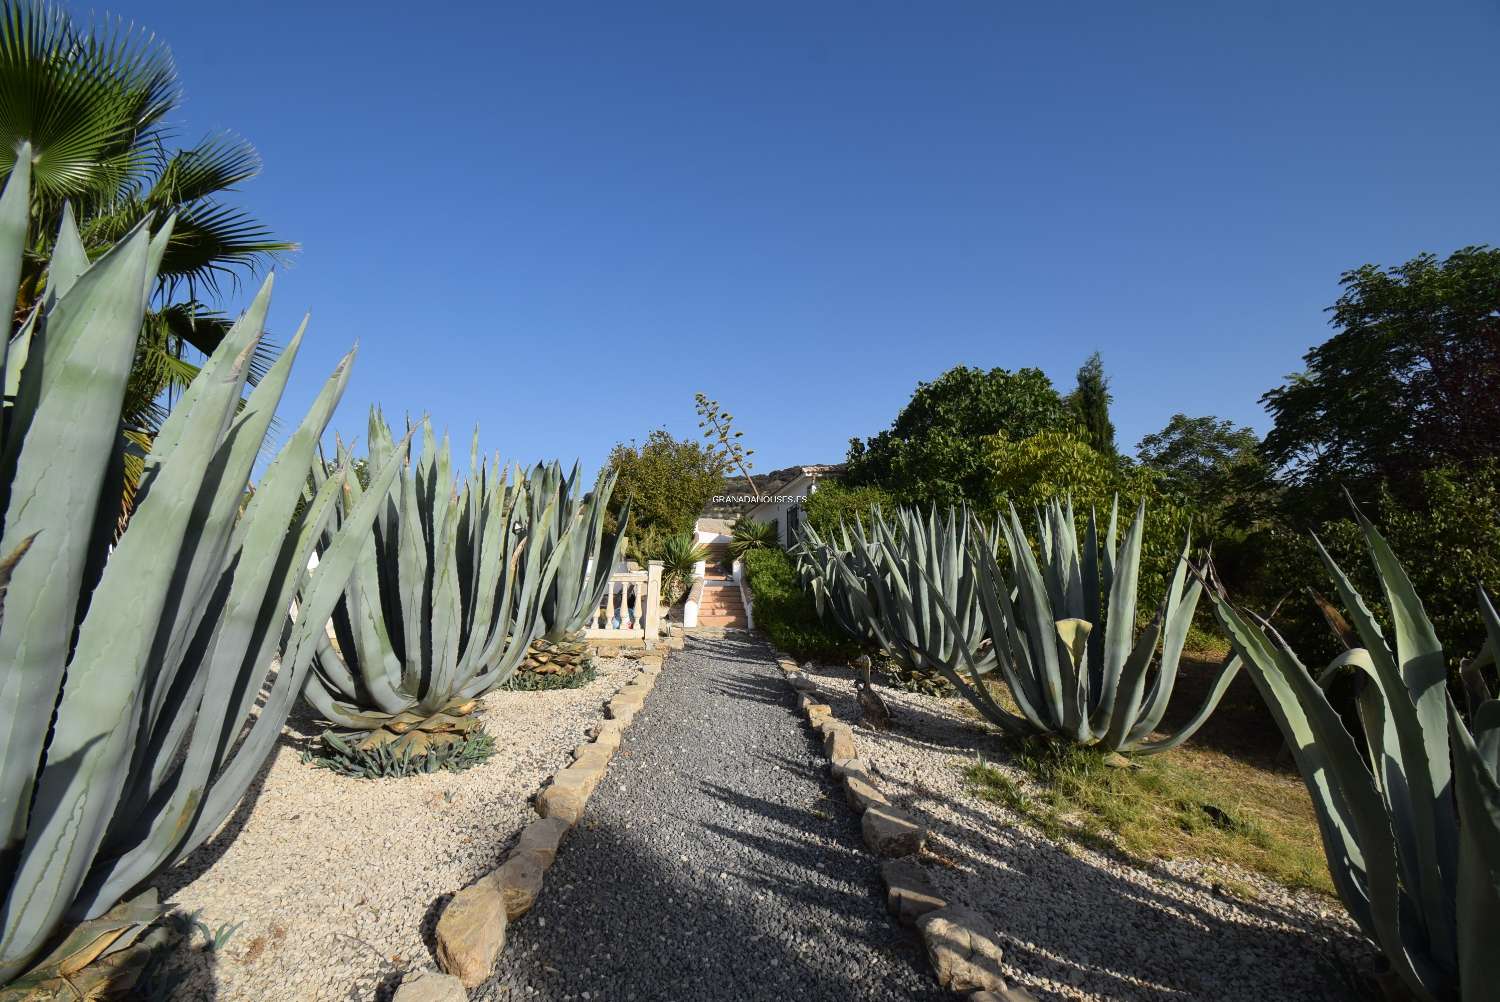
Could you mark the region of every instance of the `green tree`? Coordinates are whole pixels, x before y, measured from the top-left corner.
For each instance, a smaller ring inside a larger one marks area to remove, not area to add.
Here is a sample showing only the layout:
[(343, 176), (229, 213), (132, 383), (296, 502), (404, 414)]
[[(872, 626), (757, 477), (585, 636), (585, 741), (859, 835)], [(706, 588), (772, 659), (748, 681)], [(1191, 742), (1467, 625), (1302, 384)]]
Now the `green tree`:
[[(260, 159), (249, 143), (229, 135), (211, 135), (189, 149), (170, 149), (164, 118), (181, 100), (181, 88), (168, 48), (151, 35), (109, 18), (81, 27), (61, 8), (47, 3), (6, 0), (0, 7), (0, 178), (8, 177), (19, 151), (28, 143), (34, 192), (15, 319), (23, 319), (44, 292), (47, 262), (67, 203), (73, 213), (86, 251), (95, 258), (145, 218), (159, 228), (170, 215), (176, 217), (142, 333), (124, 408), (123, 422), (139, 448), (147, 448), (173, 394), (185, 387), (199, 369), (192, 359), (217, 347), (231, 322), (203, 299), (218, 297), (223, 282), (233, 283), (295, 245), (279, 239), (247, 213), (222, 202), (222, 194), (259, 173)], [(275, 355), (264, 341), (251, 362), (256, 379)]]
[(1469, 464), (1500, 456), (1500, 298), (1500, 250), (1482, 246), (1460, 249), (1442, 261), (1427, 253), (1389, 270), (1369, 264), (1341, 276), (1343, 294), (1330, 310), (1336, 334), (1304, 356), (1308, 368), (1261, 398), (1275, 422), (1264, 443), (1267, 458), (1284, 474), (1303, 510), (1340, 518), (1340, 487), (1408, 480), (1421, 471), (1450, 463)]
[(1144, 436), (1137, 446), (1138, 461), (1157, 475), (1163, 491), (1178, 498), (1219, 526), (1230, 520), (1240, 524), (1247, 520), (1247, 505), (1259, 505), (1269, 474), (1260, 455), (1259, 439), (1252, 429), (1212, 416), (1192, 417), (1178, 412), (1161, 431)]
[(848, 486), (879, 486), (901, 502), (951, 504), (986, 499), (989, 481), (980, 444), (988, 436), (1000, 433), (1019, 440), (1047, 430), (1069, 431), (1075, 421), (1046, 374), (1030, 367), (1013, 372), (999, 368), (985, 370), (958, 365), (933, 381), (919, 384), (910, 401), (898, 415), (890, 428), (865, 441), (851, 440), (844, 480)]
[[(698, 517), (707, 503), (721, 488), (722, 464), (714, 453), (696, 442), (676, 439), (663, 428), (651, 432), (642, 445), (619, 443), (611, 451), (607, 466), (620, 475), (610, 502), (610, 516), (616, 516), (627, 498), (631, 499), (632, 535), (639, 538), (649, 534), (662, 537), (692, 532)], [(616, 531), (612, 523), (608, 531)]]
[(1113, 397), (1109, 390), (1109, 381), (1105, 374), (1100, 353), (1096, 350), (1077, 371), (1076, 386), (1066, 401), (1082, 431), (1083, 438), (1099, 452), (1112, 456), (1116, 454), (1115, 429), (1108, 413)]

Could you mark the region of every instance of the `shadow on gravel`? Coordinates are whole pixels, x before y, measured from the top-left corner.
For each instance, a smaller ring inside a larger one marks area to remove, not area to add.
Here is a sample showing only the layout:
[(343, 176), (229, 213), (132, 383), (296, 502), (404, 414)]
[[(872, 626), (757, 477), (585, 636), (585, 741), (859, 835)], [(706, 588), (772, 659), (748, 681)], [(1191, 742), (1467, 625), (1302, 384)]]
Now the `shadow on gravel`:
[[(564, 854), (589, 854), (602, 868), (588, 883), (563, 883), (552, 875), (537, 908), (512, 925), (496, 978), (469, 993), (472, 1002), (526, 999), (541, 1002), (581, 999), (582, 993), (611, 1002), (666, 1002), (694, 998), (765, 1002), (846, 1002), (850, 999), (945, 1001), (953, 997), (939, 990), (924, 966), (919, 945), (887, 922), (861, 917), (872, 910), (863, 896), (807, 893), (799, 877), (809, 866), (794, 853), (775, 855), (785, 869), (734, 866), (683, 871), (663, 865), (658, 848), (640, 842), (641, 833), (600, 829), (575, 833)], [(818, 846), (809, 848), (832, 866), (852, 866), (849, 855)], [(872, 966), (869, 951), (872, 944), (887, 962)], [(889, 965), (904, 970), (905, 977), (891, 978)]]
[[(934, 831), (924, 858), (945, 896), (985, 913), (1001, 937), (1007, 963), (1031, 976), (1077, 986), (1074, 990), (1112, 999), (1212, 999), (1216, 1002), (1261, 1002), (1268, 997), (1355, 999), (1346, 972), (1371, 952), (1360, 939), (1316, 915), (1269, 901), (1226, 896), (1211, 903), (1171, 895), (1129, 877), (1133, 870), (1163, 885), (1203, 892), (1203, 884), (1175, 873), (1165, 862), (1110, 851), (1105, 865), (1080, 858), (1029, 827), (1008, 825), (978, 803), (926, 785), (877, 774), (885, 793)], [(931, 749), (1001, 760), (1008, 755), (1003, 741), (964, 719), (904, 703), (894, 707), (897, 726), (878, 740), (913, 752)], [(860, 713), (852, 694), (824, 686), (822, 692), (837, 717), (852, 724)], [(849, 681), (853, 671), (816, 665), (808, 677)], [(870, 733), (856, 724), (856, 740), (872, 740)], [(1065, 997), (1032, 987), (1038, 999)]]

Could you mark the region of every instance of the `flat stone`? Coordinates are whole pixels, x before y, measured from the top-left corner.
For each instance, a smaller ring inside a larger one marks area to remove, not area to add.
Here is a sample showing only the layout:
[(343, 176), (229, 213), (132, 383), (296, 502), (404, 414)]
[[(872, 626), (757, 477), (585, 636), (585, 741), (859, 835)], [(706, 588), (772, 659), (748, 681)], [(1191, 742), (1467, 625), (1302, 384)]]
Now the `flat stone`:
[(889, 801), (866, 773), (846, 772), (843, 780), (846, 798), (851, 808), (860, 813), (873, 806), (889, 806)]
[(882, 876), (887, 886), (887, 908), (903, 926), (913, 927), (924, 914), (946, 907), (946, 901), (938, 896), (926, 870), (915, 862), (905, 859), (895, 859), (884, 862), (881, 868)]
[(816, 726), (820, 719), (826, 719), (831, 718), (831, 707), (826, 704), (818, 703), (808, 703), (803, 708), (809, 722)]
[(620, 722), (616, 720), (606, 720), (591, 728), (589, 732), (595, 744), (615, 750), (620, 746), (623, 732)]
[(542, 888), (545, 866), (528, 854), (515, 854), (487, 878), (498, 886), (503, 897), (508, 921), (514, 921), (530, 910)]
[(640, 699), (633, 699), (622, 696), (617, 696), (608, 702), (605, 708), (606, 716), (627, 725), (641, 708), (643, 704)]
[(467, 993), (461, 980), (456, 976), (429, 969), (417, 974), (414, 978), (404, 981), (394, 995), (393, 1002), (467, 1002)]
[(435, 930), (437, 960), (444, 971), (457, 977), (465, 988), (475, 987), (489, 978), (506, 940), (507, 912), (504, 898), (498, 886), (487, 880), (482, 880), (458, 892), (443, 910)]
[(1108, 767), (1113, 768), (1128, 769), (1133, 767), (1131, 760), (1118, 752), (1111, 752), (1102, 757), (1102, 764)]
[(591, 768), (606, 769), (616, 749), (606, 745), (590, 742), (578, 746), (574, 751), (574, 764), (583, 764)]
[(780, 656), (777, 660), (778, 665), (782, 671), (788, 674), (794, 673), (798, 671), (798, 666), (794, 660), (785, 656)]
[(862, 817), (862, 833), (867, 846), (882, 857), (893, 858), (914, 854), (922, 848), (927, 835), (926, 830), (894, 806), (876, 805), (866, 809)]
[(543, 868), (550, 866), (555, 859), (560, 843), (570, 827), (562, 818), (542, 818), (533, 822), (523, 829), (516, 845), (511, 852), (511, 857), (525, 855), (540, 862)]
[(868, 765), (862, 758), (852, 757), (853, 758), (835, 759), (830, 760), (830, 772), (835, 779), (841, 779), (850, 772), (854, 772), (869, 775)]
[(576, 825), (581, 818), (588, 798), (587, 794), (581, 786), (553, 784), (545, 788), (538, 794), (535, 806), (538, 814), (545, 819), (557, 819), (570, 828)]
[(554, 775), (553, 785), (574, 786), (582, 789), (585, 800), (590, 797), (604, 777), (606, 771), (605, 766), (586, 761), (578, 761)]
[(930, 911), (916, 922), (940, 986), (953, 991), (964, 992), (980, 990), (998, 993), (1007, 989), (1002, 973), (1001, 950), (995, 943), (983, 918), (971, 910), (955, 906)]
[(818, 686), (814, 682), (804, 676), (796, 675), (788, 677), (788, 683), (792, 688), (800, 693), (807, 694), (812, 694), (816, 692)]
[(659, 657), (653, 660), (642, 659), (640, 663), (641, 671), (646, 674), (653, 676), (659, 675), (662, 669), (662, 663)]
[(846, 725), (840, 725), (825, 729), (824, 751), (830, 760), (857, 758), (858, 753), (852, 730)]

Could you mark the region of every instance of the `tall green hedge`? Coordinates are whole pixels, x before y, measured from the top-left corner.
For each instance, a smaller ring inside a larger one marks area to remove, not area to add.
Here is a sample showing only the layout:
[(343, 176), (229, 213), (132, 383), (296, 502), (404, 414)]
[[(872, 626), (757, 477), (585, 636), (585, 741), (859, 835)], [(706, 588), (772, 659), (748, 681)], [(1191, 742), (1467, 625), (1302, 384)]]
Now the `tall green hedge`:
[(782, 549), (758, 549), (746, 552), (743, 561), (753, 600), (753, 616), (756, 627), (765, 632), (776, 646), (799, 660), (844, 660), (858, 655), (860, 647), (835, 626), (821, 621), (812, 598), (802, 587), (790, 557)]

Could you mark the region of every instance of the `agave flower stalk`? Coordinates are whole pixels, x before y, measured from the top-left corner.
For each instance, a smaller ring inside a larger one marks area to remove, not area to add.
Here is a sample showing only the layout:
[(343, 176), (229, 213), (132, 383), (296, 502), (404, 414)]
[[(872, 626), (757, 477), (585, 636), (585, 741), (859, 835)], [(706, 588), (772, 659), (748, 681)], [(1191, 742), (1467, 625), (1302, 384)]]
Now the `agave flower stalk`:
[[(241, 397), (269, 304), (270, 279), (183, 395), (151, 445), (133, 517), (117, 539), (120, 414), (148, 295), (172, 229), (170, 219), (153, 235), (144, 222), (96, 261), (89, 262), (70, 213), (65, 212), (42, 301), (7, 347), (4, 376), (11, 389), (0, 430), (0, 573), (8, 574), (0, 639), (0, 982), (34, 985), (132, 939), (148, 914), (114, 904), (198, 847), (234, 808), (267, 757), (311, 662), (319, 634), (375, 513), (373, 504), (352, 512), (329, 543), (319, 572), (308, 574), (308, 558), (330, 515), (345, 473), (337, 471), (306, 507), (297, 506), (317, 442), (348, 378), (353, 353), (345, 357), (251, 494), (249, 479), (301, 344), (301, 330), (247, 400)], [(23, 145), (0, 202), (0, 296), (13, 301), (25, 232), (30, 150)], [(288, 609), (296, 597), (307, 615), (289, 624)], [(393, 466), (376, 473), (377, 482), (395, 477)]]
[[(1477, 675), (1500, 650), (1500, 619), (1486, 593), (1479, 591), (1479, 611), (1489, 637), (1483, 652), (1463, 670), (1471, 698), (1473, 732), (1466, 727), (1447, 692), (1445, 652), (1406, 573), (1381, 533), (1355, 508), (1394, 628), (1394, 648), (1350, 579), (1318, 541), (1318, 549), (1361, 645), (1341, 653), (1317, 681), (1268, 622), (1233, 606), (1218, 587), (1209, 591), (1215, 612), (1285, 735), (1313, 800), (1333, 883), (1350, 916), (1389, 961), (1392, 973), (1420, 1000), (1491, 999), (1500, 980), (1500, 956), (1493, 939), (1500, 922), (1500, 706)], [(1325, 693), (1333, 678), (1351, 673), (1355, 680), (1362, 745), (1352, 736)]]

